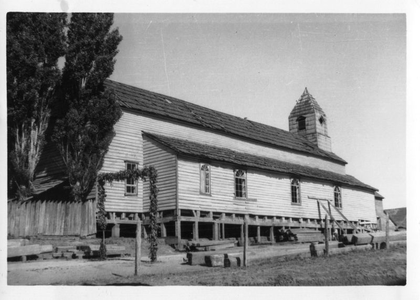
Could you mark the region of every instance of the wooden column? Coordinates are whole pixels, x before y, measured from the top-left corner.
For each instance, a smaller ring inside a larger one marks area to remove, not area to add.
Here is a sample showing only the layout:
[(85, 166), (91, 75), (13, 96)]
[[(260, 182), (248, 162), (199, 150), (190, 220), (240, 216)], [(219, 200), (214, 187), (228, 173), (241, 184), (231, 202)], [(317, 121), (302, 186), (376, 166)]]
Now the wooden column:
[(225, 239), (225, 222), (224, 224), (225, 217), (225, 213), (222, 213), (221, 218), (222, 223), (221, 224), (221, 235), (222, 239)]
[(218, 226), (218, 222), (213, 222), (213, 240), (219, 240)]
[(257, 242), (260, 243), (261, 241), (260, 230), (260, 226), (257, 226)]
[(223, 227), (221, 229), (222, 239), (225, 239), (225, 223), (221, 223), (221, 227)]
[(244, 224), (241, 224), (241, 242), (244, 243)]
[(328, 220), (328, 216), (326, 213), (325, 218), (325, 255), (328, 256), (329, 254), (329, 229)]
[(248, 224), (246, 219), (243, 226), (244, 232), (243, 231), (244, 239), (243, 256), (243, 266), (246, 267), (247, 267), (247, 256), (248, 238)]
[(112, 237), (120, 237), (120, 224), (115, 224), (112, 228)]
[(177, 241), (178, 246), (177, 246), (180, 251), (181, 247), (181, 222), (179, 218), (179, 216), (175, 222), (175, 234), (177, 238), (178, 242)]
[(389, 215), (390, 214), (386, 213), (386, 249), (389, 249)]
[(273, 245), (274, 242), (274, 226), (271, 226), (270, 229), (270, 240)]
[(141, 258), (141, 237), (142, 227), (140, 219), (137, 223), (136, 233), (135, 250), (135, 270), (134, 275), (137, 276), (140, 268)]
[(193, 225), (193, 240), (199, 240), (199, 224), (198, 220), (196, 220)]
[(161, 236), (162, 238), (167, 236), (167, 233), (165, 223), (162, 222), (160, 225), (161, 229)]

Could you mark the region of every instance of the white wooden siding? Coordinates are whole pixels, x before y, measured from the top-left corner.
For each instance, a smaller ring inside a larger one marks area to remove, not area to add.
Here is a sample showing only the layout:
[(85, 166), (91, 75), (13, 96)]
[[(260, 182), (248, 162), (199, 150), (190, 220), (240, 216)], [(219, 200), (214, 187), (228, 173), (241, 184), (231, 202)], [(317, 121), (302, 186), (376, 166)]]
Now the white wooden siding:
[[(139, 168), (143, 168), (143, 145), (141, 133), (136, 124), (127, 121), (123, 116), (119, 122), (115, 126), (116, 134), (111, 143), (108, 151), (104, 159), (104, 163), (101, 172), (117, 172), (125, 169), (125, 161), (129, 161), (138, 162)], [(138, 181), (138, 192), (137, 196), (125, 196), (125, 182), (113, 182), (112, 185), (107, 184), (105, 188), (107, 196), (105, 203), (105, 208), (107, 211), (120, 212), (143, 212), (143, 181)]]
[[(156, 168), (158, 175), (158, 181), (157, 186), (159, 190), (158, 197), (158, 210), (176, 209), (176, 155), (164, 150), (155, 142), (146, 138), (144, 140), (144, 159), (143, 161), (145, 166), (152, 166)], [(149, 196), (150, 195), (148, 182), (146, 182), (144, 186), (143, 210), (148, 212), (150, 203)]]
[(335, 172), (341, 174), (345, 174), (345, 168), (343, 165), (322, 159), (310, 156), (306, 154), (300, 154), (266, 146), (244, 140), (240, 138), (235, 138), (230, 136), (226, 136), (220, 133), (215, 133), (202, 128), (199, 129), (192, 126), (184, 125), (180, 123), (175, 123), (130, 112), (124, 112), (116, 128), (117, 136), (122, 129), (124, 131), (119, 134), (125, 135), (128, 128), (130, 133), (135, 135), (142, 130), (152, 133), (160, 134), (176, 138), (185, 139), (199, 143), (232, 149), (232, 150), (255, 155), (262, 155), (270, 158), (293, 163)]
[[(179, 188), (179, 208), (184, 209), (194, 209), (232, 213), (250, 214), (274, 216), (282, 216), (296, 218), (319, 218), (317, 201), (309, 198), (307, 196), (334, 199), (334, 185), (331, 183), (301, 178), (301, 205), (295, 205), (291, 203), (291, 189), (289, 176), (268, 172), (252, 170), (247, 170), (247, 189), (249, 201), (234, 198), (234, 180), (233, 167), (226, 164), (211, 164), (211, 196), (199, 194), (199, 161), (194, 161), (179, 159), (178, 164)], [(342, 199), (343, 205), (342, 212), (349, 220), (356, 221), (360, 219), (365, 219), (375, 221), (374, 193), (342, 188)], [(338, 220), (343, 218), (332, 208), (332, 215)], [(321, 208), (321, 218), (327, 213)]]
[[(172, 123), (160, 119), (124, 111), (122, 117), (115, 126), (116, 135), (113, 140), (105, 157), (103, 167), (100, 172), (116, 172), (125, 169), (124, 161), (134, 161), (139, 163), (139, 167), (144, 167), (143, 154), (143, 140), (141, 131), (164, 135), (194, 141), (199, 143), (228, 148), (233, 150), (256, 155), (262, 155), (271, 158), (302, 165), (309, 166), (344, 174), (346, 169), (342, 165), (321, 159), (301, 154), (289, 152), (244, 141), (239, 138), (234, 138), (202, 129), (198, 129), (177, 123)], [(143, 197), (143, 189), (146, 185), (142, 182), (138, 182), (138, 196), (124, 196), (124, 182), (114, 182), (112, 186), (108, 185), (106, 187), (107, 198), (105, 204), (106, 211), (127, 212), (143, 212), (146, 206), (142, 202), (148, 199), (148, 195), (145, 200)], [(235, 206), (241, 206), (236, 203)]]

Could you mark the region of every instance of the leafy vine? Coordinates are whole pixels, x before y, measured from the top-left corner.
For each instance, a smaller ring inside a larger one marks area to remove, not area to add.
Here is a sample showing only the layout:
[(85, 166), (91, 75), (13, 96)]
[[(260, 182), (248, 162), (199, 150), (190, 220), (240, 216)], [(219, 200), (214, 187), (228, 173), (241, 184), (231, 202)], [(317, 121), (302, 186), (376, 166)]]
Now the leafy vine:
[(103, 231), (103, 236), (100, 247), (100, 257), (102, 260), (106, 259), (106, 247), (104, 241), (104, 234), (107, 223), (106, 219), (105, 202), (106, 198), (105, 187), (104, 187), (106, 183), (111, 183), (114, 181), (123, 181), (127, 179), (141, 180), (144, 182), (149, 181), (149, 188), (150, 192), (149, 196), (150, 202), (149, 214), (150, 222), (149, 224), (150, 228), (150, 235), (148, 236), (149, 246), (149, 257), (152, 262), (156, 262), (158, 246), (157, 239), (158, 228), (157, 219), (157, 197), (158, 193), (157, 182), (157, 172), (153, 165), (142, 169), (124, 170), (113, 173), (100, 173), (97, 178), (98, 196), (98, 220), (99, 228)]

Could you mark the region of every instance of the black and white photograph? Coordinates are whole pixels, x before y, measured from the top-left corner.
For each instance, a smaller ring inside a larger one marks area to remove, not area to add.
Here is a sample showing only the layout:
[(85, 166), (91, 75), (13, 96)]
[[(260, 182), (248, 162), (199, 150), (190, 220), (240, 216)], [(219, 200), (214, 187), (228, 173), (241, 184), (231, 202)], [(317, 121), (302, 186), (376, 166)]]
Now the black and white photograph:
[[(226, 297), (235, 297), (235, 292), (247, 294), (246, 287), (271, 287), (279, 290), (257, 289), (256, 295), (270, 291), (274, 297), (281, 295), (282, 287), (294, 287), (283, 295), (307, 298), (312, 287), (324, 288), (312, 296), (335, 300), (339, 291), (350, 300), (362, 294), (371, 299), (417, 299), (418, 291), (409, 292), (418, 244), (419, 224), (415, 189), (418, 178), (409, 171), (418, 166), (418, 125), (412, 100), (413, 70), (413, 22), (419, 9), (406, 13), (413, 1), (404, 1), (405, 9), (390, 5), (370, 11), (318, 9), (311, 10), (247, 10), (237, 6), (235, 10), (154, 9), (137, 5), (134, 10), (96, 6), (77, 10), (70, 1), (52, 1), (54, 9), (18, 9), (4, 5), (4, 98), (1, 118), (5, 144), (3, 182), (3, 239), (2, 289), (9, 298), (13, 290), (44, 286), (52, 299), (58, 296), (48, 288), (82, 287), (81, 294), (93, 286), (104, 294), (107, 287), (117, 287), (131, 296), (150, 285), (168, 288), (187, 287), (206, 298), (205, 286), (221, 298), (227, 286)], [(193, 297), (185, 289), (183, 298)]]

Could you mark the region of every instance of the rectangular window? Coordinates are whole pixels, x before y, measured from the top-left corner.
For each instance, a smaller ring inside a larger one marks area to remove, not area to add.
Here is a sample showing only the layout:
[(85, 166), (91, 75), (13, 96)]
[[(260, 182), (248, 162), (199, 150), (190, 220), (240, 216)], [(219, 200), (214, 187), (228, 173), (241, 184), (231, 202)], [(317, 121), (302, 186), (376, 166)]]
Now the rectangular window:
[(210, 166), (206, 164), (202, 164), (200, 168), (200, 191), (202, 194), (206, 194), (210, 195), (211, 193), (211, 189), (210, 187), (211, 183), (211, 179)]
[(235, 170), (235, 197), (238, 198), (247, 198), (247, 194), (246, 177), (246, 171), (242, 170)]
[[(126, 179), (125, 186), (125, 195), (130, 195), (130, 196), (139, 194), (138, 193), (138, 184), (137, 180), (131, 179)], [(132, 170), (134, 170), (138, 168), (138, 163), (132, 162), (125, 162), (127, 171)]]

